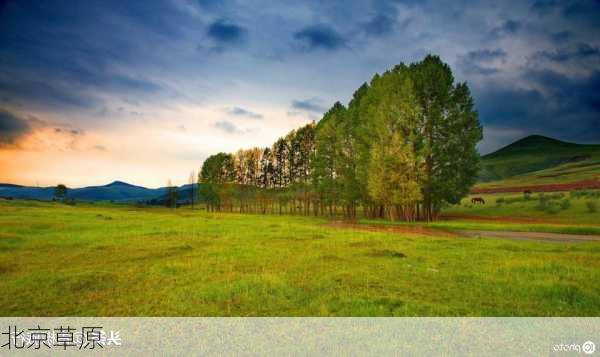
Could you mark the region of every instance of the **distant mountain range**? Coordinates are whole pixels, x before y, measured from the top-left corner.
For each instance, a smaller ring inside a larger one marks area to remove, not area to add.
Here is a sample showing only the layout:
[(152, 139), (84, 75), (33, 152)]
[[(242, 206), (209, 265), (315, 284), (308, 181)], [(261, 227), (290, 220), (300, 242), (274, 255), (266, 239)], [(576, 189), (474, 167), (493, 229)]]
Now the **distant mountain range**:
[[(126, 202), (149, 201), (153, 200), (160, 202), (165, 200), (167, 189), (166, 187), (152, 189), (134, 185), (119, 181), (115, 181), (111, 183), (103, 186), (92, 186), (80, 188), (68, 188), (68, 198), (84, 201), (103, 201)], [(0, 184), (0, 197), (9, 197), (21, 199), (27, 199), (50, 200), (54, 197), (54, 187), (32, 187), (9, 184)], [(180, 199), (188, 199), (191, 188), (191, 184), (179, 186), (178, 191)]]
[[(535, 184), (542, 183), (571, 182), (585, 180), (600, 180), (600, 145), (585, 145), (565, 142), (539, 135), (532, 135), (519, 140), (496, 151), (482, 157), (482, 169), (480, 173), (478, 186), (492, 185), (496, 182), (502, 185)], [(94, 186), (79, 188), (69, 188), (68, 197), (76, 200), (93, 201), (134, 202), (142, 201), (147, 202), (151, 201), (158, 204), (165, 201), (167, 192), (167, 187), (151, 189), (119, 181), (115, 181), (103, 186)], [(0, 184), (0, 197), (8, 197), (24, 199), (52, 200), (54, 193), (54, 187), (30, 187), (11, 184)], [(179, 201), (186, 201), (190, 196), (191, 184), (178, 187), (178, 193)]]

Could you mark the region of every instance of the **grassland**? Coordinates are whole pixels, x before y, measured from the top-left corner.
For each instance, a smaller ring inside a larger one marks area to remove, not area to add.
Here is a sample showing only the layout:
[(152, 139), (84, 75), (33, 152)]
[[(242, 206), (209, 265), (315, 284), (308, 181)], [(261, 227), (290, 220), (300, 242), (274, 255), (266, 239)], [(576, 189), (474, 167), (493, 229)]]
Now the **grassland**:
[[(600, 190), (589, 190), (587, 191), (544, 193), (535, 193), (527, 196), (522, 193), (508, 194), (504, 193), (496, 194), (479, 194), (464, 198), (460, 204), (451, 206), (444, 209), (444, 215), (453, 217), (470, 216), (493, 219), (502, 218), (498, 223), (506, 224), (515, 223), (536, 223), (569, 225), (574, 227), (579, 226), (600, 226)], [(470, 198), (474, 196), (481, 197), (485, 200), (485, 204), (472, 204)], [(545, 200), (544, 204), (539, 200)]]
[(0, 315), (5, 316), (380, 316), (599, 316), (600, 309), (600, 242), (555, 244), (539, 242), (457, 238), (441, 234), (417, 235), (359, 231), (329, 227), (323, 219), (302, 217), (214, 214), (186, 209), (140, 208), (121, 206), (79, 204), (74, 206), (26, 201), (0, 201)]

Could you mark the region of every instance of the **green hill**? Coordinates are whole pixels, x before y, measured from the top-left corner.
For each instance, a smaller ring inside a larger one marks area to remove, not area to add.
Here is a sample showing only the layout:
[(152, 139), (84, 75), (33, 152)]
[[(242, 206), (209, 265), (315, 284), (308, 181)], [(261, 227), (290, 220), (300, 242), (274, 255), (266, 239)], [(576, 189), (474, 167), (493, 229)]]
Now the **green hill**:
[(504, 185), (543, 184), (565, 183), (600, 178), (600, 145), (589, 145), (570, 143), (538, 135), (532, 135), (519, 140), (494, 152), (482, 157), (482, 169), (480, 173), (480, 187)]

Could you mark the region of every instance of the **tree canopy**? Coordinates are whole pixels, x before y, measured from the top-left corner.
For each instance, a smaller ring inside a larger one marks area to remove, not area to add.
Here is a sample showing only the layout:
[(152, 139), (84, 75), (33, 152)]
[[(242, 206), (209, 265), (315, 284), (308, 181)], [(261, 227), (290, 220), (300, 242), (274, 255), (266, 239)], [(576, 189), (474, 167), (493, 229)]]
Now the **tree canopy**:
[(199, 179), (204, 185), (199, 192), (211, 206), (220, 209), (222, 202), (227, 201), (232, 211), (234, 204), (242, 211), (309, 213), (334, 215), (340, 213), (351, 219), (356, 217), (358, 208), (362, 208), (365, 216), (410, 220), (422, 219), (429, 220), (435, 219), (443, 205), (456, 203), (467, 194), (475, 181), (479, 167), (479, 155), (475, 146), (482, 138), (482, 130), (467, 83), (455, 83), (450, 67), (437, 56), (428, 55), (422, 61), (406, 65), (402, 63), (383, 73), (374, 75), (371, 81), (360, 86), (346, 107), (338, 101), (325, 113), (320, 121), (303, 126), (278, 139), (271, 147), (240, 150), (235, 154), (219, 153), (210, 157), (204, 162)]

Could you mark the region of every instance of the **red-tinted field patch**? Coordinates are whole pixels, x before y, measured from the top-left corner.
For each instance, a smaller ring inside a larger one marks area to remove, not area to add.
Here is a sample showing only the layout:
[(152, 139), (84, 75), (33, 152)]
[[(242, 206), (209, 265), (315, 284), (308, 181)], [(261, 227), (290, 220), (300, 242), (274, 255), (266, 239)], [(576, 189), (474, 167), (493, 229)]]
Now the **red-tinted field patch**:
[(582, 189), (600, 189), (600, 180), (594, 179), (590, 179), (588, 180), (584, 180), (571, 183), (555, 184), (526, 185), (522, 186), (498, 187), (475, 188), (470, 191), (474, 194), (504, 193), (508, 193), (528, 191), (535, 192), (544, 192), (567, 191)]

